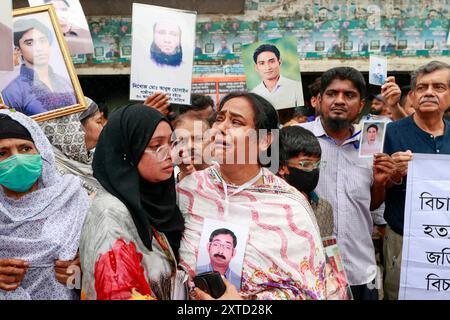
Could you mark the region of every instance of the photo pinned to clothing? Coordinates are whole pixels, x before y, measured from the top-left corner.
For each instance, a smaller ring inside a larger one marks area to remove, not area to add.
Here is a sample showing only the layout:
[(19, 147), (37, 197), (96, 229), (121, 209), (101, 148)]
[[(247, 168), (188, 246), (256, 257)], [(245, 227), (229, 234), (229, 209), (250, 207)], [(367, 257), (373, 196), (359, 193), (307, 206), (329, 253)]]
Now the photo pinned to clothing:
[(196, 274), (212, 271), (217, 271), (227, 279), (231, 283), (235, 286), (238, 291), (240, 290), (242, 270), (244, 257), (249, 234), (249, 225), (245, 224), (236, 224), (223, 221), (205, 218), (200, 241), (196, 269)]
[(69, 49), (70, 55), (89, 54), (93, 53), (94, 51), (93, 43), (88, 24), (79, 0), (28, 0), (30, 6), (53, 5), (63, 34)]
[(13, 11), (13, 40), (16, 56), (14, 60), (15, 67), (14, 71), (1, 73), (0, 78), (1, 103), (12, 109), (32, 117), (37, 121), (42, 121), (60, 117), (86, 109), (86, 102), (77, 76), (65, 41), (57, 19), (55, 11), (52, 4), (29, 8), (17, 9)]
[(387, 122), (382, 120), (375, 121), (373, 120), (364, 120), (361, 124), (362, 131), (360, 143), (359, 154), (359, 158), (371, 158), (374, 154), (383, 152), (384, 141)]
[(190, 101), (192, 76), (196, 31), (196, 12), (179, 10), (169, 8), (133, 3), (132, 22), (132, 37), (130, 89), (130, 100), (144, 100), (150, 95), (158, 91), (166, 93), (169, 97), (169, 103), (175, 103), (189, 105)]
[(12, 24), (13, 26), (12, 17), (12, 0), (3, 0), (0, 4), (0, 33), (1, 37), (0, 48), (0, 71), (13, 71), (13, 54), (14, 50), (13, 45), (13, 37)]
[(369, 83), (373, 85), (382, 86), (385, 82), (387, 78), (387, 58), (378, 56), (370, 55), (369, 60), (370, 67), (369, 68)]

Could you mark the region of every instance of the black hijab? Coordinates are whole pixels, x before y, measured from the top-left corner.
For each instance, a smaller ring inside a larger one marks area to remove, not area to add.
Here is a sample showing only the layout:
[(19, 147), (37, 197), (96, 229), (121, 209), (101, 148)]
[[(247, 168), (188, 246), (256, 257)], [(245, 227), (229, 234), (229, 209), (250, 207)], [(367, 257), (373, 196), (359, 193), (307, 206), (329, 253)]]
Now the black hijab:
[(96, 147), (93, 162), (93, 170), (94, 176), (107, 191), (122, 201), (130, 212), (142, 241), (148, 249), (152, 251), (152, 226), (157, 230), (165, 234), (176, 256), (180, 245), (181, 235), (184, 228), (184, 221), (181, 213), (176, 204), (175, 180), (173, 176), (168, 180), (158, 183), (151, 183), (141, 178), (138, 172), (137, 166), (156, 128), (161, 121), (165, 121), (170, 124), (166, 118), (158, 111), (138, 103), (122, 107), (113, 113), (104, 129), (103, 129)]

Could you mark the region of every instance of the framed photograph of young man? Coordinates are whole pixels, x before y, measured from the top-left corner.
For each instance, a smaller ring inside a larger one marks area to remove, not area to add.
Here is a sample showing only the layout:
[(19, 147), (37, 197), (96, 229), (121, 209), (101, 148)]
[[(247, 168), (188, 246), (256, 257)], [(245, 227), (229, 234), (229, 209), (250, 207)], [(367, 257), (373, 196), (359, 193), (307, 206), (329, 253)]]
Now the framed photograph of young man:
[(196, 26), (196, 12), (179, 10), (143, 4), (133, 3), (132, 22), (132, 51), (130, 85), (130, 100), (144, 100), (150, 95), (157, 91), (165, 92), (169, 97), (169, 103), (190, 104), (192, 73), (195, 46)]
[(1, 102), (8, 107), (32, 117), (37, 121), (41, 121), (59, 117), (86, 109), (84, 98), (68, 49), (58, 22), (54, 8), (50, 5), (13, 10), (13, 41), (16, 55), (15, 64), (15, 71), (0, 73), (0, 82)]
[(235, 286), (238, 291), (240, 290), (242, 271), (249, 230), (249, 226), (244, 223), (239, 225), (223, 221), (205, 218), (199, 246), (196, 269), (197, 274), (206, 272), (217, 271), (227, 279), (231, 283)]

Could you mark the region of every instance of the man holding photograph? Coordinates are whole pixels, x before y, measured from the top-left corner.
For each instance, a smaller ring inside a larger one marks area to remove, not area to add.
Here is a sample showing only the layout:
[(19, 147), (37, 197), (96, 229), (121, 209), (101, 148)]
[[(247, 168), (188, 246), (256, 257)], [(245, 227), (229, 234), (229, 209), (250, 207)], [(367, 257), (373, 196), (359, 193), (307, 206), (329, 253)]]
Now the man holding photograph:
[(69, 79), (55, 73), (49, 63), (51, 52), (51, 47), (53, 39), (51, 31), (42, 23), (35, 19), (24, 18), (16, 21), (14, 24), (14, 45), (20, 54), (23, 62), (20, 69), (20, 74), (3, 89), (2, 96), (4, 103), (9, 107), (30, 116), (63, 107), (73, 105), (77, 103), (74, 91)]
[(279, 49), (275, 45), (269, 44), (262, 44), (254, 51), (253, 58), (255, 65), (255, 69), (262, 80), (260, 84), (250, 91), (265, 98), (274, 105), (275, 109), (280, 109), (293, 108), (299, 106), (303, 98), (301, 82), (289, 79), (284, 77), (280, 74), (280, 70), (282, 62)]

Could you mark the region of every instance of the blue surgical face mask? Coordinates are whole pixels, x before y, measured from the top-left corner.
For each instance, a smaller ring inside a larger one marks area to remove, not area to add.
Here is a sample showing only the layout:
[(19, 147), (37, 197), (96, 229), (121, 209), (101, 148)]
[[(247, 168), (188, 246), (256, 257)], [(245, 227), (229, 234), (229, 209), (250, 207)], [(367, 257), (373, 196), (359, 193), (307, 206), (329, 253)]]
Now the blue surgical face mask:
[(0, 162), (0, 184), (9, 189), (18, 192), (25, 192), (29, 190), (42, 174), (42, 157), (38, 154), (16, 154)]

